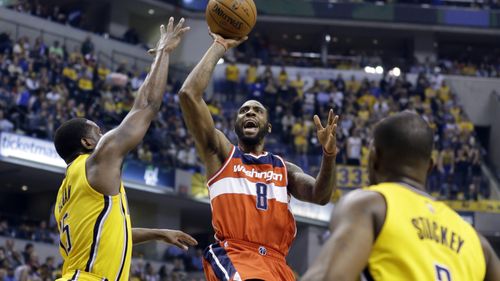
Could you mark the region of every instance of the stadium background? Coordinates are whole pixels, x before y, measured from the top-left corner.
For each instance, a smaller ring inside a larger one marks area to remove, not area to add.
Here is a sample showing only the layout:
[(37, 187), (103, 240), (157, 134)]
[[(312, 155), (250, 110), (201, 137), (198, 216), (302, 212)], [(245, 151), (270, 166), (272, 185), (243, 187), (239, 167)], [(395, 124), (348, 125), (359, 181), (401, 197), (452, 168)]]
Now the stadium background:
[[(326, 237), (329, 217), (335, 201), (344, 193), (366, 184), (367, 146), (372, 125), (381, 117), (403, 109), (416, 110), (428, 120), (436, 132), (434, 157), (438, 164), (429, 177), (429, 191), (455, 209), (491, 241), (496, 251), (500, 253), (500, 147), (500, 13), (498, 1), (452, 0), (440, 1), (325, 1), (257, 0), (258, 22), (248, 41), (221, 60), (206, 96), (217, 127), (234, 139), (232, 121), (241, 101), (247, 98), (259, 99), (271, 109), (273, 132), (267, 141), (267, 149), (297, 163), (314, 176), (317, 170), (320, 150), (311, 123), (313, 112), (323, 115), (330, 106), (341, 116), (338, 142), (341, 149), (337, 168), (339, 191), (327, 206), (321, 207), (293, 201), (292, 208), (297, 220), (298, 234), (287, 260), (299, 276), (314, 258)], [(213, 240), (203, 166), (199, 165), (192, 142), (182, 123), (176, 93), (188, 72), (210, 44), (203, 12), (207, 2), (198, 0), (16, 1), (2, 0), (0, 4), (0, 280), (51, 280), (59, 271), (58, 240), (52, 210), (56, 192), (64, 173), (64, 163), (57, 156), (51, 142), (54, 130), (64, 120), (77, 116), (90, 118), (108, 130), (116, 125), (130, 108), (134, 93), (143, 81), (151, 60), (144, 52), (157, 41), (158, 26), (170, 16), (184, 16), (192, 28), (174, 55), (163, 108), (142, 144), (126, 160), (123, 176), (129, 196), (133, 225), (143, 227), (179, 228), (193, 235), (203, 247)], [(202, 280), (200, 249), (183, 253), (165, 245), (153, 243), (134, 247), (133, 280)]]

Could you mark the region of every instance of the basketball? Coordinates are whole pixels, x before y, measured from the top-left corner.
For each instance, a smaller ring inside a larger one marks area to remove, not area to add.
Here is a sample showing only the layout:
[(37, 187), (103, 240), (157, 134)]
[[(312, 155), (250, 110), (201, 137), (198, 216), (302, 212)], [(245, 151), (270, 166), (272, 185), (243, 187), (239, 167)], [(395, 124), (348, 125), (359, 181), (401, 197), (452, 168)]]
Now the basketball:
[(249, 34), (255, 25), (257, 17), (257, 13), (255, 3), (251, 0), (210, 0), (206, 9), (206, 20), (212, 32), (220, 35), (226, 38), (240, 38)]

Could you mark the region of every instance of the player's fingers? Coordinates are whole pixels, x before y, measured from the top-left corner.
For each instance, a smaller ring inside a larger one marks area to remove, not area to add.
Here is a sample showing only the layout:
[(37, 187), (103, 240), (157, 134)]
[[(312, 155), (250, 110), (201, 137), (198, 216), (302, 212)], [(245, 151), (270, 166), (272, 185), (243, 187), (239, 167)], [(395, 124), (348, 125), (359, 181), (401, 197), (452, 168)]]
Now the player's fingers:
[(190, 246), (194, 246), (198, 244), (197, 240), (194, 239), (194, 238), (187, 234), (183, 233), (179, 240), (180, 240), (186, 244)]
[(182, 17), (177, 24), (174, 29), (174, 32), (179, 32), (182, 28), (185, 21), (184, 17), (183, 19)]
[(333, 109), (330, 109), (328, 115), (328, 117), (327, 126), (331, 126), (333, 123)]
[(160, 27), (160, 31), (161, 35), (164, 35), (166, 33), (165, 28), (166, 27), (162, 24)]
[(313, 120), (317, 130), (319, 130), (323, 129), (323, 127), (321, 123), (320, 119), (318, 115), (314, 115)]
[(178, 241), (174, 242), (173, 244), (179, 248), (184, 250), (188, 250), (188, 246), (183, 244), (184, 243), (182, 243)]
[(173, 31), (173, 27), (174, 19), (173, 17), (170, 17), (169, 20), (167, 27), (167, 32), (171, 32)]
[(183, 34), (191, 29), (190, 27), (185, 27), (180, 30), (178, 32), (179, 35), (183, 35)]
[(146, 52), (150, 55), (155, 55), (156, 53), (156, 49), (150, 49)]
[(241, 38), (238, 40), (238, 44), (240, 44), (247, 40), (248, 38), (248, 36), (244, 36), (246, 37)]
[(338, 124), (339, 116), (340, 115), (335, 115), (333, 122), (333, 124)]

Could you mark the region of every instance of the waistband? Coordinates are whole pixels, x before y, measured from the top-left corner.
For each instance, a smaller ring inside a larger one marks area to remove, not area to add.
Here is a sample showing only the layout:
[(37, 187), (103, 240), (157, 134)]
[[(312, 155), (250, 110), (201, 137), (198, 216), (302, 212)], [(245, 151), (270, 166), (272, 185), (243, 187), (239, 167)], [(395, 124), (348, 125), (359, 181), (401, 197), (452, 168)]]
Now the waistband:
[(236, 239), (226, 239), (218, 243), (224, 248), (230, 247), (228, 248), (239, 248), (256, 253), (262, 256), (269, 257), (277, 259), (281, 261), (286, 261), (285, 255), (278, 251), (270, 247), (262, 245), (257, 244), (252, 242)]
[(99, 277), (99, 276), (94, 274), (79, 270), (73, 270), (63, 275), (62, 278), (57, 279), (56, 281), (108, 281), (108, 279), (103, 277)]

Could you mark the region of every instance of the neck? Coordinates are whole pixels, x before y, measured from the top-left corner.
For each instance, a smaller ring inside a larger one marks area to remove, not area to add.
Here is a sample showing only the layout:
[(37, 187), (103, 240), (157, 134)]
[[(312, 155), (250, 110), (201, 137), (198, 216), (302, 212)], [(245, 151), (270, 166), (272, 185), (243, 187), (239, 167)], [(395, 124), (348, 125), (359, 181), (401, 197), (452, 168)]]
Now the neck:
[(264, 142), (262, 141), (257, 144), (253, 145), (246, 144), (240, 141), (239, 142), (238, 144), (241, 150), (246, 153), (250, 153), (254, 154), (259, 155), (264, 151)]
[[(411, 173), (406, 173), (402, 171), (395, 171), (393, 172), (387, 172), (382, 175), (379, 175), (379, 182), (400, 182), (405, 183), (417, 189), (422, 191), (426, 191), (426, 174), (424, 175), (419, 175), (415, 172)], [(404, 170), (404, 168), (403, 168), (399, 170)]]

